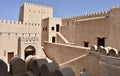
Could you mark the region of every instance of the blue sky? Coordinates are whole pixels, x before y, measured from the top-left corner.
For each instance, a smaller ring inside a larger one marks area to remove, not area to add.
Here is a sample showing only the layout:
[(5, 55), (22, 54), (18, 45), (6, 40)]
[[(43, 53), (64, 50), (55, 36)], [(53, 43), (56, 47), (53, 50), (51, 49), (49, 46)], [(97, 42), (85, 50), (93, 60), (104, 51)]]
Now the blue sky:
[(62, 18), (74, 16), (78, 16), (80, 15), (93, 13), (97, 12), (108, 11), (111, 7), (115, 6), (119, 6), (120, 4), (120, 0), (0, 0), (0, 19), (11, 20), (18, 20), (19, 13), (19, 9), (21, 5), (25, 2), (27, 2), (39, 4), (50, 6), (52, 6), (54, 9), (54, 17), (58, 17)]

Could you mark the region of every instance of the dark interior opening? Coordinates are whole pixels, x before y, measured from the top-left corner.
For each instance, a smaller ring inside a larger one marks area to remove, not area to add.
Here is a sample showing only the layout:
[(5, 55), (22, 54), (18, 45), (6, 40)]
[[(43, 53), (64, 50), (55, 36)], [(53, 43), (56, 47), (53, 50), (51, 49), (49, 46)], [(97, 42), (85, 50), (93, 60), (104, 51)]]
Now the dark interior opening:
[(8, 52), (8, 62), (9, 64), (11, 60), (14, 56), (14, 52)]
[(52, 30), (54, 30), (54, 27), (52, 27)]
[(103, 46), (104, 48), (105, 44), (105, 38), (98, 38), (98, 44), (97, 45), (99, 46)]
[(59, 32), (59, 24), (56, 24), (56, 32)]
[(25, 58), (30, 55), (35, 55), (35, 48), (34, 47), (30, 45), (31, 46), (26, 47), (25, 52)]
[(89, 47), (89, 42), (84, 42), (84, 47)]
[(52, 42), (55, 43), (55, 37), (52, 37)]

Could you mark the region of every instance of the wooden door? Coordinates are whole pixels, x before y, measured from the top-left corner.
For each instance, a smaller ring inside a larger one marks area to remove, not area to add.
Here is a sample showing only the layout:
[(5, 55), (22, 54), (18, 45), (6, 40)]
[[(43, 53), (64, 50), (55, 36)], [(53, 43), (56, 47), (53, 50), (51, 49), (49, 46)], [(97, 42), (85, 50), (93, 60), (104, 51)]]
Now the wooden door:
[(14, 52), (9, 52), (8, 55), (8, 64), (10, 61), (14, 56)]

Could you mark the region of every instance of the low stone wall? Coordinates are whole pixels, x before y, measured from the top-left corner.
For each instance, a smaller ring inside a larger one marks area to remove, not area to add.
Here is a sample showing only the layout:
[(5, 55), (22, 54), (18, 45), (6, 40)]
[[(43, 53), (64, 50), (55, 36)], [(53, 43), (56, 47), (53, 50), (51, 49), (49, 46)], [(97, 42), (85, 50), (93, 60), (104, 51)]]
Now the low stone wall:
[(100, 61), (105, 62), (111, 65), (120, 66), (120, 58), (113, 57), (105, 56), (100, 56)]
[[(76, 75), (76, 76), (99, 76), (99, 55), (98, 54), (93, 52), (89, 52), (89, 53), (78, 57), (71, 60), (63, 63), (59, 65), (62, 67), (71, 67), (74, 71)], [(80, 72), (83, 71), (84, 75), (83, 74), (81, 75)]]
[(74, 72), (70, 67), (60, 68), (56, 62), (52, 62), (48, 63), (48, 61), (44, 58), (40, 59), (32, 58), (28, 60), (27, 61), (27, 62), (21, 59), (21, 58), (16, 57), (14, 58), (10, 61), (10, 71), (8, 71), (8, 69), (7, 65), (4, 61), (0, 59), (0, 76), (75, 76), (75, 73)]
[(44, 50), (45, 52), (48, 57), (58, 63), (58, 64), (63, 63), (72, 59), (83, 55), (88, 53), (90, 49), (88, 48), (77, 46), (70, 45), (57, 43), (58, 44), (54, 43), (45, 42), (44, 45), (45, 43)]
[(120, 76), (120, 58), (113, 57), (105, 56), (100, 56), (100, 76)]
[(107, 63), (103, 62), (100, 62), (100, 76), (120, 76), (120, 67), (119, 66), (111, 65)]

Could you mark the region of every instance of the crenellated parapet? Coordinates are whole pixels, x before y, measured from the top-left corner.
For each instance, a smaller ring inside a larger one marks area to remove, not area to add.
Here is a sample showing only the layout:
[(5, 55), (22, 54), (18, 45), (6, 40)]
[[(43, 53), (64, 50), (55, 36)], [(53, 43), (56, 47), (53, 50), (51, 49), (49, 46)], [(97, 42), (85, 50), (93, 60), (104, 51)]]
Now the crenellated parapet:
[(65, 20), (70, 20), (68, 19), (75, 20), (84, 19), (91, 18), (104, 16), (108, 16), (109, 15), (109, 11), (103, 11), (105, 12), (101, 12), (89, 14), (78, 16), (71, 17), (62, 19)]
[(0, 20), (0, 23), (7, 24), (21, 24), (23, 23), (19, 21), (15, 21), (5, 20)]
[(20, 25), (27, 25), (38, 26), (41, 24), (39, 23), (27, 23), (19, 21), (15, 21), (7, 20), (0, 20), (0, 24), (11, 24), (15, 25), (13, 24)]
[(120, 8), (120, 6), (113, 6), (115, 7), (111, 7), (111, 9), (118, 8)]
[(37, 8), (42, 7), (47, 8), (51, 8), (53, 7), (47, 6), (36, 4), (25, 2), (24, 1), (24, 5), (28, 6), (32, 6)]

